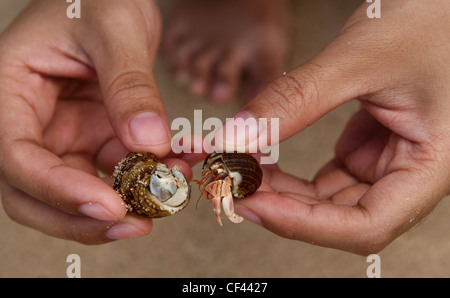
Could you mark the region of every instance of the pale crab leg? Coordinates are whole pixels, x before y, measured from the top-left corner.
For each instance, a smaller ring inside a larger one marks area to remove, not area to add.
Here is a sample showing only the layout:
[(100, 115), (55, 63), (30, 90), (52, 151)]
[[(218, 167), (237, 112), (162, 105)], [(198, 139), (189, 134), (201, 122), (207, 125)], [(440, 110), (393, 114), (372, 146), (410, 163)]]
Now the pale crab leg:
[(230, 221), (234, 223), (240, 223), (243, 221), (243, 217), (240, 216), (235, 213), (234, 210), (233, 196), (232, 195), (230, 191), (228, 194), (228, 195), (223, 198), (222, 203), (224, 210), (225, 213)]
[(205, 198), (211, 201), (212, 201), (213, 207), (216, 217), (216, 219), (220, 226), (222, 226), (222, 223), (220, 215), (221, 211), (221, 206), (220, 206), (222, 198), (221, 194), (222, 192), (222, 181), (214, 181), (216, 182), (209, 183), (205, 189), (204, 194)]
[(219, 196), (217, 196), (212, 199), (213, 206), (214, 212), (215, 210), (216, 219), (220, 226), (222, 226), (221, 215), (220, 217), (221, 209), (220, 205), (221, 201), (221, 197)]

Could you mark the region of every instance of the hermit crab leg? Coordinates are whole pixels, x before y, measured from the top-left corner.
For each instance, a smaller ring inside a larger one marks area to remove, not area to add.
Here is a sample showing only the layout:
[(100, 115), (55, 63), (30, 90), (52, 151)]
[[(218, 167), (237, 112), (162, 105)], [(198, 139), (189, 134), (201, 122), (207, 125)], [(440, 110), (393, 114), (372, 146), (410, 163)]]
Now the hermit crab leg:
[(223, 185), (222, 185), (224, 181), (222, 180), (218, 180), (220, 181), (215, 181), (210, 183), (206, 186), (204, 191), (204, 195), (206, 199), (211, 201), (212, 202), (214, 211), (216, 215), (216, 219), (218, 223), (222, 226), (222, 222), (220, 216), (221, 209), (220, 205), (222, 200)]
[(217, 221), (222, 227), (222, 223), (220, 215), (221, 211), (221, 202), (224, 209), (224, 211), (229, 220), (234, 223), (239, 223), (243, 221), (243, 218), (238, 215), (234, 212), (234, 207), (233, 198), (231, 190), (231, 182), (229, 177), (222, 180), (215, 181), (207, 185), (204, 192), (204, 195), (208, 200), (212, 201), (214, 211), (215, 211)]
[(220, 217), (221, 209), (220, 205), (222, 197), (220, 196), (216, 196), (212, 199), (213, 207), (214, 212), (215, 210), (216, 219), (220, 226), (222, 226), (221, 215)]
[(222, 225), (220, 215), (222, 203), (224, 212), (230, 221), (234, 223), (239, 223), (243, 221), (243, 218), (234, 212), (234, 199), (239, 199), (247, 197), (254, 193), (260, 187), (262, 180), (262, 170), (257, 160), (248, 154), (242, 153), (222, 153), (212, 152), (206, 159), (202, 168), (202, 177), (201, 181), (196, 181), (199, 185), (200, 191), (207, 200), (212, 202), (218, 223)]
[(224, 210), (225, 213), (229, 220), (234, 223), (241, 223), (244, 219), (238, 215), (234, 213), (234, 199), (232, 193), (232, 178), (228, 176), (222, 182), (222, 186), (221, 184), (222, 190), (221, 194), (222, 198), (222, 203)]

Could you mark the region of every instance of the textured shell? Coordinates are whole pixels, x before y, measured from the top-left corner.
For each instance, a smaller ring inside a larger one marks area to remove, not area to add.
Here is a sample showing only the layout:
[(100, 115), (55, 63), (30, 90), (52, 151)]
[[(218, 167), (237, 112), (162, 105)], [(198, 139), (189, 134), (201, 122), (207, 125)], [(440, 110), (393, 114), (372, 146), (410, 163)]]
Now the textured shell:
[(188, 205), (190, 197), (190, 187), (183, 174), (175, 168), (170, 169), (164, 164), (160, 163), (156, 157), (150, 153), (130, 153), (117, 165), (112, 177), (114, 180), (113, 186), (116, 191), (122, 198), (126, 204), (129, 212), (136, 215), (153, 218), (169, 216), (180, 211)]
[(214, 152), (208, 156), (203, 165), (203, 175), (207, 171), (213, 171), (215, 175), (220, 175), (222, 170), (229, 176), (233, 177), (233, 190), (232, 188), (233, 197), (237, 198), (241, 198), (249, 196), (255, 192), (260, 186), (262, 182), (263, 172), (257, 160), (250, 155), (243, 153), (216, 153)]

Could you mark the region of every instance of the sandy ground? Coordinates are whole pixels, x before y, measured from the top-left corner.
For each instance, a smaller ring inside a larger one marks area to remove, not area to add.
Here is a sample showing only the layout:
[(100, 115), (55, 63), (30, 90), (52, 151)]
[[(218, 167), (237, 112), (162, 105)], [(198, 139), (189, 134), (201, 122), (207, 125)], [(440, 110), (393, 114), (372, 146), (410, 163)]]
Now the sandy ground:
[[(88, 246), (53, 238), (15, 223), (0, 209), (0, 277), (66, 277), (66, 259), (69, 254), (78, 254), (81, 259), (81, 273), (83, 277), (366, 277), (367, 262), (365, 257), (295, 241), (284, 239), (248, 222), (236, 225), (226, 222), (222, 229), (215, 223), (210, 204), (199, 203), (198, 210), (193, 203), (183, 212), (173, 217), (155, 220), (152, 234), (138, 239), (120, 241), (98, 246)], [(382, 277), (450, 277), (450, 259), (447, 254), (450, 250), (449, 224), (450, 202), (447, 198), (420, 224), (400, 237), (380, 253)], [(280, 166), (286, 171), (305, 178), (311, 178), (320, 167), (333, 156), (333, 147), (348, 118), (358, 107), (357, 102), (351, 102), (329, 114), (316, 124), (281, 145)], [(291, 62), (291, 67), (298, 65), (315, 55), (334, 37), (356, 6), (358, 1), (350, 0), (315, 0), (297, 4), (294, 25), (297, 31), (294, 42), (294, 52)], [(233, 115), (240, 107), (239, 101), (224, 107), (194, 98), (175, 83), (173, 77), (164, 64), (158, 60), (155, 71), (158, 83), (167, 106), (170, 121), (178, 117), (193, 118), (193, 109), (201, 109), (204, 117), (217, 117), (223, 120)], [(0, 0), (0, 30), (4, 29), (27, 2), (23, 0)], [(193, 186), (193, 199), (198, 197), (198, 190)], [(200, 169), (197, 165), (193, 170), (198, 174)]]

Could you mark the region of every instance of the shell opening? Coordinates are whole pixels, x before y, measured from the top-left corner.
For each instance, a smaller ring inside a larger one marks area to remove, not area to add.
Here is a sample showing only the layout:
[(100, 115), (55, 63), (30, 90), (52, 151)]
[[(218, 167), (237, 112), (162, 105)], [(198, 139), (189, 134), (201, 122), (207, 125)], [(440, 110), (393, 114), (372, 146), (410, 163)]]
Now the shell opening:
[(183, 174), (175, 168), (170, 169), (164, 164), (158, 163), (156, 167), (156, 171), (152, 176), (149, 185), (149, 191), (151, 195), (156, 197), (156, 199), (165, 205), (172, 207), (177, 207), (183, 204), (186, 200), (189, 195), (190, 189), (187, 183)]

